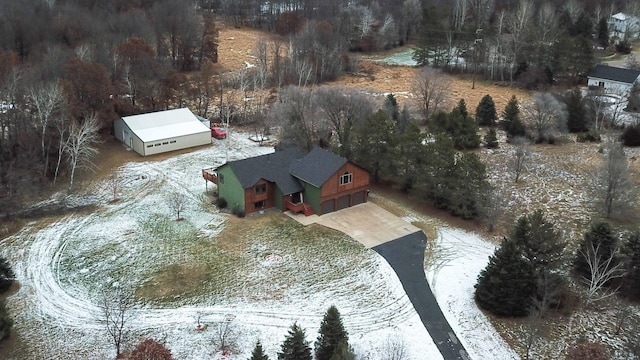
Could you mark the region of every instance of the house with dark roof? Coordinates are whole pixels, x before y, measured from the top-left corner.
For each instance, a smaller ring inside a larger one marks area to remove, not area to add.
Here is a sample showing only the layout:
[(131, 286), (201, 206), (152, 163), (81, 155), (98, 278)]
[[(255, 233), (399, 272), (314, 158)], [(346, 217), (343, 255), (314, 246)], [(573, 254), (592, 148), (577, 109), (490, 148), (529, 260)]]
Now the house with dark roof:
[(588, 86), (594, 88), (598, 87), (608, 91), (615, 92), (621, 95), (630, 92), (634, 84), (637, 83), (640, 76), (640, 71), (603, 65), (596, 65), (596, 67), (592, 70), (588, 76)]
[(291, 148), (260, 156), (229, 162), (210, 170), (203, 170), (203, 177), (217, 184), (219, 197), (225, 199), (229, 207), (243, 211), (247, 214), (274, 207), (284, 211), (302, 212), (306, 215), (317, 214), (321, 215), (366, 202), (368, 196), (369, 174), (366, 170), (342, 157), (320, 148), (316, 147), (307, 154), (296, 148)]

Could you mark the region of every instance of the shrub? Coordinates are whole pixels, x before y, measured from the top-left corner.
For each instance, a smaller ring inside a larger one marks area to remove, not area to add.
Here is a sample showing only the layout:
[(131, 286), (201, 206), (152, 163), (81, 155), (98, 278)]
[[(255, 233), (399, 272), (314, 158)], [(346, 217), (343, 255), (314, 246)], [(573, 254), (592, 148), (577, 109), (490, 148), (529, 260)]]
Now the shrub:
[(631, 47), (629, 43), (625, 41), (622, 41), (617, 44), (616, 45), (616, 52), (623, 54), (630, 54), (631, 52)]
[(610, 359), (603, 345), (599, 343), (586, 342), (584, 343), (576, 344), (570, 347), (567, 352), (566, 359), (569, 360), (606, 360)]
[(15, 275), (8, 262), (5, 258), (0, 257), (0, 293), (4, 293), (10, 288), (13, 283), (15, 279)]
[(227, 207), (228, 204), (225, 198), (221, 197), (216, 200), (216, 205), (219, 209), (223, 209)]
[(599, 133), (597, 131), (593, 130), (592, 131), (579, 133), (576, 138), (577, 143), (578, 142), (599, 142), (601, 141), (601, 137)]
[(628, 146), (640, 146), (640, 125), (635, 125), (626, 127), (621, 137), (623, 145)]
[(236, 214), (239, 218), (244, 218), (246, 215), (245, 211), (243, 210), (238, 210)]
[(131, 354), (129, 358), (131, 360), (144, 360), (148, 359), (161, 360), (172, 360), (173, 358), (170, 350), (166, 348), (163, 344), (156, 341), (152, 339), (147, 339), (142, 342), (138, 344)]

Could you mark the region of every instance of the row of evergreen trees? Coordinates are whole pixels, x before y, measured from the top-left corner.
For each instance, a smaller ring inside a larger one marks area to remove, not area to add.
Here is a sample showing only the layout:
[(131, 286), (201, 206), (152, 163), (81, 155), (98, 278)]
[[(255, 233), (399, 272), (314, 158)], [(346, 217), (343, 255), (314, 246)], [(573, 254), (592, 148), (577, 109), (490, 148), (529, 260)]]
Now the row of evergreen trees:
[[(320, 326), (319, 335), (314, 345), (313, 356), (311, 347), (306, 338), (305, 331), (296, 322), (292, 325), (284, 341), (281, 346), (281, 350), (277, 355), (278, 360), (313, 360), (315, 355), (315, 360), (355, 360), (355, 355), (348, 343), (348, 334), (343, 325), (339, 311), (335, 306), (331, 306), (325, 314)], [(269, 358), (264, 352), (261, 343), (258, 341), (249, 360), (268, 360)]]
[(490, 186), (487, 180), (486, 167), (475, 153), (458, 152), (459, 149), (469, 149), (478, 147), (480, 143), (476, 121), (469, 116), (464, 99), (450, 113), (440, 113), (434, 117), (431, 133), (422, 132), (420, 128), (398, 110), (393, 95), (389, 95), (383, 108), (368, 118), (358, 132), (354, 134), (352, 160), (367, 169), (372, 174), (374, 181), (392, 183), (428, 202), (455, 215), (465, 218), (475, 218), (482, 214), (487, 194), (490, 194)]
[[(627, 234), (623, 242), (608, 222), (595, 222), (584, 235), (576, 252), (569, 255), (564, 253), (566, 244), (553, 222), (547, 218), (541, 210), (519, 217), (500, 246), (490, 258), (487, 266), (479, 275), (475, 289), (475, 299), (480, 307), (498, 316), (526, 316), (533, 313), (540, 315), (551, 309), (558, 309), (565, 305), (567, 294), (568, 273), (573, 274), (578, 282), (588, 288), (586, 297), (603, 298), (597, 294), (618, 293), (634, 301), (640, 301), (640, 231)], [(593, 275), (608, 275), (603, 277)]]

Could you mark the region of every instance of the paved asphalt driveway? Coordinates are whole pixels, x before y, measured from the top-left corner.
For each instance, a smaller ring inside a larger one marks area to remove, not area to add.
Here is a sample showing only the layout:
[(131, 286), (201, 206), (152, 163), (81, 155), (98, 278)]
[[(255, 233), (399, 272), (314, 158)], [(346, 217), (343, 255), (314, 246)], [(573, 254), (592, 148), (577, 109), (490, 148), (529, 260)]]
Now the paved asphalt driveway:
[(425, 327), (445, 360), (470, 359), (466, 351), (451, 328), (439, 307), (426, 279), (424, 268), (424, 255), (427, 239), (425, 234), (421, 230), (387, 211), (372, 203), (369, 202), (321, 216), (315, 215), (307, 217), (301, 214), (294, 215), (289, 212), (286, 214), (305, 225), (317, 223), (342, 232), (350, 236), (368, 248), (372, 249), (384, 257), (398, 275), (403, 287)]
[(451, 328), (443, 314), (427, 282), (423, 266), (425, 249), (427, 240), (426, 236), (421, 230), (386, 243), (377, 246), (372, 249), (383, 256), (395, 271), (402, 284), (404, 289), (430, 335), (445, 360), (462, 359), (470, 359), (466, 351)]

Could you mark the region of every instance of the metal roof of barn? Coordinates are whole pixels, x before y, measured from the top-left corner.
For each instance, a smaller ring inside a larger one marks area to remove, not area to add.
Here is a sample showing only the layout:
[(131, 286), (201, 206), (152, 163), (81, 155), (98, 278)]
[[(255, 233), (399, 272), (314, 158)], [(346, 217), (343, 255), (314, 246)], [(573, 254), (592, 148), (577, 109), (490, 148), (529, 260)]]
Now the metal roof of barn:
[(150, 142), (165, 139), (191, 135), (198, 133), (207, 133), (211, 130), (205, 125), (187, 108), (176, 109), (123, 117), (122, 119), (131, 130), (144, 142)]

